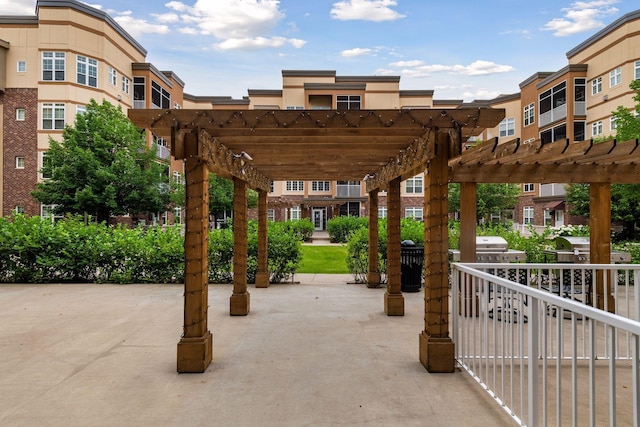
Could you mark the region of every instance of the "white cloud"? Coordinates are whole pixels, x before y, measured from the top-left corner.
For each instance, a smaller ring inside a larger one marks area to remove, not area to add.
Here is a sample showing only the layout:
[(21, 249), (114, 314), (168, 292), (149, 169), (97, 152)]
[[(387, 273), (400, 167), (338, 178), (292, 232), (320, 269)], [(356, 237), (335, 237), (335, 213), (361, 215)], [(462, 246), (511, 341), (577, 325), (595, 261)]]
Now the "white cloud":
[(467, 91), (462, 94), (462, 96), (465, 101), (478, 100), (489, 100), (493, 99), (497, 97), (501, 94), (499, 91), (484, 89), (482, 88), (475, 91)]
[(32, 0), (0, 0), (0, 8), (1, 14), (10, 15), (14, 15), (35, 16), (36, 1)]
[(504, 73), (513, 71), (514, 67), (507, 65), (503, 65), (488, 61), (478, 60), (468, 65), (449, 65), (437, 64), (423, 65), (422, 61), (402, 61), (393, 63), (389, 65), (404, 67), (403, 74), (414, 76), (428, 76), (434, 73), (439, 73), (443, 72), (451, 74), (471, 76), (477, 76)]
[(175, 23), (179, 22), (180, 19), (178, 14), (174, 13), (167, 13), (163, 14), (151, 14), (159, 21), (157, 22), (168, 23)]
[(371, 53), (373, 49), (365, 48), (355, 48), (353, 49), (345, 50), (341, 52), (341, 56), (346, 57), (354, 57), (367, 55)]
[(330, 13), (332, 18), (340, 20), (362, 20), (379, 22), (384, 21), (391, 21), (406, 17), (391, 8), (398, 5), (396, 0), (344, 0), (334, 3)]
[(553, 32), (555, 36), (567, 36), (604, 27), (605, 23), (601, 19), (617, 13), (618, 9), (612, 6), (620, 1), (618, 0), (595, 0), (591, 1), (576, 1), (568, 8), (561, 9), (565, 12), (564, 18), (555, 18), (544, 25), (543, 30)]
[(415, 67), (420, 66), (424, 64), (424, 62), (420, 60), (414, 60), (410, 61), (399, 61), (388, 64), (393, 67), (397, 67), (401, 68), (406, 67)]
[(254, 38), (230, 38), (214, 45), (215, 48), (219, 50), (252, 50), (264, 48), (275, 48), (284, 46), (288, 44), (300, 49), (306, 43), (304, 40), (296, 39), (289, 39), (282, 37), (272, 37), (268, 38), (259, 36)]
[(169, 34), (171, 31), (168, 26), (155, 23), (150, 23), (145, 20), (135, 18), (128, 13), (127, 13), (112, 17), (119, 24), (130, 34), (134, 37), (138, 37), (142, 34), (150, 33), (151, 34)]

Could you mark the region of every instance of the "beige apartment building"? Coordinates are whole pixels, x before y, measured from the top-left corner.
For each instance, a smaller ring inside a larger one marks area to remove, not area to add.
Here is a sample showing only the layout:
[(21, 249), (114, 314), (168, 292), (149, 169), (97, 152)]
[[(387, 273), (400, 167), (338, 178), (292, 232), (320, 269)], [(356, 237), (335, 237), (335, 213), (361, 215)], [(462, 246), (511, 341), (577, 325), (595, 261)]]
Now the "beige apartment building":
[[(31, 215), (50, 215), (51, 207), (39, 205), (29, 194), (43, 178), (38, 172), (45, 159), (49, 138), (60, 138), (64, 124), (71, 124), (90, 99), (105, 100), (121, 106), (125, 112), (130, 108), (249, 109), (349, 109), (453, 108), (475, 104), (505, 109), (506, 117), (496, 128), (488, 129), (476, 139), (501, 143), (519, 138), (523, 145), (539, 140), (556, 144), (615, 135), (615, 124), (610, 115), (620, 104), (632, 109), (633, 103), (629, 82), (640, 77), (640, 10), (625, 15), (568, 52), (568, 65), (559, 71), (538, 71), (520, 84), (520, 92), (465, 104), (460, 100), (437, 100), (432, 90), (400, 90), (400, 76), (342, 76), (331, 70), (283, 70), (281, 88), (250, 89), (242, 100), (224, 96), (195, 95), (183, 93), (185, 83), (173, 72), (160, 70), (145, 61), (147, 51), (106, 13), (74, 0), (38, 0), (34, 16), (0, 16), (0, 182), (0, 213), (5, 216), (16, 210)], [(337, 181), (274, 181), (268, 198), (270, 218), (274, 220), (310, 218), (318, 230), (324, 229), (328, 219), (340, 215), (366, 215), (368, 207), (363, 181)], [(538, 226), (568, 224), (579, 220), (569, 216), (569, 208), (565, 202), (565, 183), (542, 184), (522, 183), (522, 198), (513, 212), (496, 213), (496, 218), (511, 219), (517, 224)], [(424, 185), (422, 176), (418, 175), (402, 183), (402, 211), (405, 216), (422, 219)], [(170, 159), (168, 142), (149, 134), (149, 141), (156, 139), (158, 162), (166, 165), (167, 179), (182, 180), (183, 164)], [(180, 222), (181, 208), (152, 214), (151, 221)], [(386, 217), (386, 196), (380, 193), (379, 216)]]

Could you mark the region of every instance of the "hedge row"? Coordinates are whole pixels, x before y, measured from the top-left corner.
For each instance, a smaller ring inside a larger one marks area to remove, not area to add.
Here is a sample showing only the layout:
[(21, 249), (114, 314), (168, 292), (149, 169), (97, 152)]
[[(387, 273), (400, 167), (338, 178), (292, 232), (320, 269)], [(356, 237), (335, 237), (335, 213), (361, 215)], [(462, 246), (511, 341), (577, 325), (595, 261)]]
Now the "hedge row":
[[(60, 282), (139, 283), (182, 283), (184, 279), (184, 240), (181, 227), (143, 228), (108, 227), (102, 224), (87, 224), (77, 218), (67, 218), (54, 224), (41, 218), (18, 215), (8, 218), (0, 218), (0, 282), (27, 283)], [(282, 281), (294, 273), (301, 259), (300, 238), (306, 234), (310, 221), (294, 223), (270, 223), (268, 234), (269, 242), (268, 249), (270, 280), (275, 283)], [(209, 278), (211, 283), (223, 283), (232, 281), (233, 269), (233, 233), (231, 229), (210, 231), (209, 242)], [(257, 269), (257, 225), (250, 223), (248, 241), (248, 282), (254, 282)]]

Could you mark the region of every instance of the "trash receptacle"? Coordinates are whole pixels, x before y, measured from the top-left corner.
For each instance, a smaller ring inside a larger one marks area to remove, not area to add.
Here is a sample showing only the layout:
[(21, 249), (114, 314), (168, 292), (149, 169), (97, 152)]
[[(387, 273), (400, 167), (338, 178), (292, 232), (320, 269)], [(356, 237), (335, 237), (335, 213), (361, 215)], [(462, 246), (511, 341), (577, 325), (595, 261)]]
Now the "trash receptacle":
[(401, 241), (401, 292), (419, 292), (422, 284), (422, 275), (424, 255), (424, 248), (416, 246), (414, 242), (410, 240)]

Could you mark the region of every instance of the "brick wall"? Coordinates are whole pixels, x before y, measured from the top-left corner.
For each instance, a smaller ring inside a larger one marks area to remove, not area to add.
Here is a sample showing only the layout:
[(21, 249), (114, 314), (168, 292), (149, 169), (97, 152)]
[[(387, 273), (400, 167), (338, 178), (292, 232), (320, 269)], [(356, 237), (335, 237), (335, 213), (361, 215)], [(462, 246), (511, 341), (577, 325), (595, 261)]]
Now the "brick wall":
[[(3, 144), (3, 157), (2, 172), (4, 177), (2, 190), (3, 204), (3, 216), (9, 215), (16, 206), (23, 206), (27, 215), (40, 215), (40, 205), (30, 194), (35, 188), (38, 176), (37, 127), (38, 114), (37, 110), (38, 100), (37, 89), (8, 89), (0, 95), (0, 101), (4, 106), (3, 121), (4, 125)], [(25, 109), (25, 121), (16, 121), (16, 109)], [(24, 157), (25, 168), (21, 169), (16, 169), (16, 157)]]

